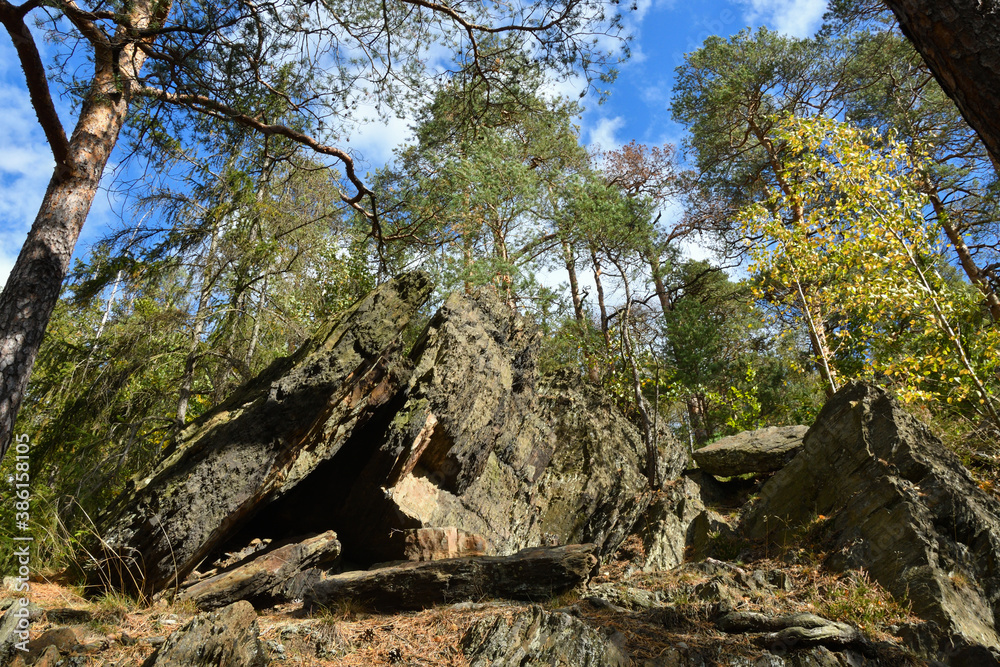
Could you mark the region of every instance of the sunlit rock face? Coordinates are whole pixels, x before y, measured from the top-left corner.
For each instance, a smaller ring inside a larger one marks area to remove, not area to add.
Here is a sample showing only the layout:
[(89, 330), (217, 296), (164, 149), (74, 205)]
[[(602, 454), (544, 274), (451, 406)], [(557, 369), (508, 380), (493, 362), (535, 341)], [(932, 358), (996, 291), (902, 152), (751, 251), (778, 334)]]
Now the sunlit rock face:
[(1000, 505), (980, 489), (958, 459), (931, 433), (929, 428), (907, 413), (881, 389), (860, 383), (849, 384), (828, 402), (805, 437), (802, 452), (765, 484), (744, 525), (752, 536), (781, 544), (808, 523), (818, 523), (819, 538), (830, 550), (826, 565), (835, 569), (862, 568), (898, 598), (910, 601), (916, 614), (938, 626), (945, 642), (965, 642), (1000, 649), (996, 623), (1000, 600)]

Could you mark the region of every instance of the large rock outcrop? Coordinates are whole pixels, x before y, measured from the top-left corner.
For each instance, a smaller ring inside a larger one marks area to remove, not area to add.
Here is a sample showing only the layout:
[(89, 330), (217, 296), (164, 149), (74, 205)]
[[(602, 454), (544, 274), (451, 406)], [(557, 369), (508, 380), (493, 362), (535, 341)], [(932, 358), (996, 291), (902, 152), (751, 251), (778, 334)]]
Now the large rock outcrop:
[[(652, 498), (645, 476), (642, 437), (601, 390), (570, 375), (542, 378), (537, 371), (539, 331), (491, 294), (450, 296), (408, 354), (401, 349), (400, 336), (430, 292), (427, 277), (416, 273), (390, 281), (354, 306), (337, 322), (324, 325), (316, 336), (290, 358), (280, 360), (224, 403), (186, 429), (174, 450), (149, 477), (138, 481), (100, 521), (104, 541), (92, 549), (100, 561), (91, 570), (91, 581), (153, 592), (176, 584), (208, 557), (237, 549), (256, 537), (288, 542), (297, 536), (335, 530), (347, 561), (362, 565), (412, 557), (415, 537), (428, 528), (467, 536), (468, 551), (507, 556), (530, 546), (593, 542), (604, 555), (623, 539)], [(683, 448), (666, 439), (661, 467), (671, 477), (683, 468)]]
[(1000, 505), (980, 489), (958, 459), (920, 422), (903, 411), (883, 390), (855, 382), (842, 389), (827, 403), (806, 436), (802, 452), (763, 486), (759, 499), (744, 522), (751, 535), (783, 544), (809, 524), (812, 534), (831, 550), (827, 565), (839, 568), (862, 568), (893, 594), (910, 602), (916, 614), (936, 624), (950, 650), (962, 642), (1000, 649), (996, 625), (1000, 610)]
[[(363, 561), (399, 559), (407, 529), (429, 526), (454, 526), (485, 538), (488, 553), (507, 555), (537, 544), (592, 542), (613, 547), (622, 539), (648, 501), (640, 435), (599, 389), (579, 383), (578, 377), (539, 378), (536, 363), (540, 339), (537, 331), (489, 293), (474, 299), (455, 293), (444, 303), (410, 354), (415, 368), (400, 405), (344, 504), (331, 510), (343, 519), (340, 534), (348, 553)], [(395, 545), (382, 537), (394, 535)]]

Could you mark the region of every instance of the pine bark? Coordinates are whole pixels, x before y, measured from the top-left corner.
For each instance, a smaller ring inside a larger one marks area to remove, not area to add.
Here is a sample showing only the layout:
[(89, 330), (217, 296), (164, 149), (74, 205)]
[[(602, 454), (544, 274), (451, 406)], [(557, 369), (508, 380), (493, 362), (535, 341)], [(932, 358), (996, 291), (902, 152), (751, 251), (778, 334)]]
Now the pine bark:
[[(43, 101), (32, 91), (32, 101), (58, 160), (36, 218), (0, 296), (0, 451), (1, 458), (12, 441), (14, 425), (45, 330), (55, 307), (71, 256), (99, 185), (104, 170), (126, 118), (134, 80), (145, 59), (144, 53), (131, 42), (120, 48), (112, 48), (111, 44), (95, 46), (95, 70), (90, 89), (84, 99), (75, 129), (65, 146), (58, 147), (58, 118), (44, 118)], [(146, 0), (133, 4), (130, 20), (135, 27), (144, 28), (152, 19), (164, 16), (170, 4), (154, 5)], [(30, 35), (15, 40), (29, 83), (33, 77), (30, 65), (41, 67), (40, 61), (28, 63), (22, 50)], [(3, 1), (4, 24), (13, 37), (12, 22), (5, 13), (12, 7)]]
[(921, 54), (943, 90), (953, 99), (963, 116), (984, 142), (995, 165), (1000, 161), (1000, 118), (997, 114), (1000, 105), (1000, 0), (886, 0), (886, 4), (895, 14), (903, 32)]

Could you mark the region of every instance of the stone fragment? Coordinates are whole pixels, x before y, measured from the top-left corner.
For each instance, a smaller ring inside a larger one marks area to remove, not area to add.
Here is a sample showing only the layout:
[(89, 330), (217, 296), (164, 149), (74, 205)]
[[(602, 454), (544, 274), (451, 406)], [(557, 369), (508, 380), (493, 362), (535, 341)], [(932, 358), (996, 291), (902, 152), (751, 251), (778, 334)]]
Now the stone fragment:
[(692, 560), (702, 560), (709, 557), (713, 557), (725, 560), (737, 560), (740, 545), (738, 534), (727, 522), (723, 516), (712, 510), (705, 510), (696, 515), (689, 525), (688, 537), (690, 548), (690, 556)]
[(59, 627), (47, 630), (37, 637), (29, 642), (27, 646), (28, 650), (25, 659), (28, 664), (32, 664), (36, 661), (50, 648), (55, 648), (56, 654), (69, 652), (80, 646), (80, 638), (73, 629), (66, 627)]
[(670, 570), (683, 562), (691, 535), (690, 531), (692, 522), (704, 511), (705, 507), (701, 500), (700, 490), (697, 484), (685, 476), (665, 486), (664, 490), (659, 494), (636, 524), (636, 531), (642, 540), (646, 557), (643, 565), (645, 570)]
[(318, 572), (305, 593), (306, 608), (329, 607), (345, 600), (384, 612), (431, 607), (436, 604), (493, 598), (525, 600), (545, 600), (569, 590), (587, 579), (598, 565), (596, 544), (526, 549), (512, 556), (500, 557), (473, 557), (422, 562), (413, 562), (366, 571), (354, 571), (326, 577)]
[(472, 556), (485, 555), (487, 546), (485, 539), (480, 536), (472, 534), (454, 527), (428, 528), (411, 529), (405, 532), (404, 543), (404, 557), (411, 561), (425, 561)]
[(87, 609), (67, 608), (53, 608), (45, 611), (45, 619), (52, 624), (61, 625), (82, 624), (90, 621), (93, 617), (93, 613)]
[(168, 637), (141, 666), (145, 667), (263, 667), (270, 663), (259, 637), (256, 613), (249, 602), (241, 601), (214, 612), (200, 614), (192, 619), (182, 628)]
[(753, 612), (743, 612), (735, 611), (727, 614), (716, 620), (716, 626), (721, 630), (728, 633), (763, 633), (760, 643), (772, 650), (783, 650), (819, 646), (839, 649), (851, 646), (858, 647), (864, 643), (864, 639), (858, 630), (849, 624), (829, 620), (810, 613), (802, 613), (774, 616)]
[(199, 608), (207, 610), (220, 608), (240, 600), (245, 600), (264, 605), (281, 595), (282, 587), (295, 576), (308, 569), (332, 562), (340, 555), (341, 546), (334, 531), (327, 532), (261, 553), (252, 554), (246, 561), (236, 564), (231, 569), (197, 582), (181, 591), (180, 598), (194, 601)]
[(710, 474), (723, 477), (772, 472), (781, 469), (795, 456), (802, 446), (802, 440), (808, 429), (806, 426), (789, 426), (785, 427), (771, 427), (741, 433), (725, 438), (693, 452), (693, 457), (701, 469)]
[(592, 628), (568, 614), (547, 612), (534, 604), (530, 609), (518, 614), (509, 621), (502, 617), (482, 620), (474, 624), (466, 633), (461, 642), (462, 649), (471, 667), (539, 667), (553, 665), (572, 665), (576, 667), (624, 667), (632, 663), (622, 647), (616, 644), (615, 638)]
[(23, 652), (16, 650), (15, 645), (25, 639), (20, 634), (28, 629), (31, 623), (41, 618), (44, 612), (36, 603), (30, 603), (25, 607), (20, 606), (15, 598), (7, 608), (0, 622), (0, 665), (6, 664), (13, 659), (15, 655)]
[(56, 667), (61, 660), (62, 656), (58, 648), (54, 645), (48, 645), (32, 663), (33, 667)]

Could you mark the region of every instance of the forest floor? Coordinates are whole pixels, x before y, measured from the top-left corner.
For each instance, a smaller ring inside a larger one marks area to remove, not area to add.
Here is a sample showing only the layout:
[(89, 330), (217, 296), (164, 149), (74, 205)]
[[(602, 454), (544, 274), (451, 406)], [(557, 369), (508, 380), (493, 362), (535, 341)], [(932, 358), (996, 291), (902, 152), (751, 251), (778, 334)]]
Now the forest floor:
[[(544, 610), (569, 612), (593, 627), (602, 628), (638, 665), (678, 648), (699, 651), (704, 657), (759, 656), (762, 650), (749, 635), (730, 635), (720, 632), (711, 621), (723, 603), (740, 610), (776, 615), (806, 611), (857, 626), (879, 651), (886, 664), (915, 664), (892, 634), (899, 625), (918, 620), (862, 573), (831, 574), (822, 570), (815, 555), (802, 551), (785, 553), (781, 559), (761, 559), (744, 564), (710, 560), (660, 572), (639, 572), (628, 558), (607, 563), (585, 587), (541, 603)], [(423, 611), (385, 614), (364, 610), (347, 603), (309, 616), (295, 603), (259, 610), (258, 623), (262, 643), (274, 664), (358, 667), (385, 665), (459, 667), (468, 664), (462, 648), (463, 638), (472, 625), (502, 616), (510, 618), (529, 608), (530, 604), (493, 600), (441, 605)], [(69, 665), (138, 666), (172, 633), (178, 631), (198, 612), (190, 602), (171, 604), (162, 599), (147, 605), (113, 594), (87, 600), (73, 586), (42, 580), (31, 582), (31, 601), (44, 611), (31, 625), (32, 651), (15, 659), (14, 665), (46, 664), (37, 658), (48, 643), (56, 646)], [(782, 585), (765, 589), (744, 588), (738, 583), (763, 576)], [(13, 592), (0, 592), (0, 599), (12, 597)]]

